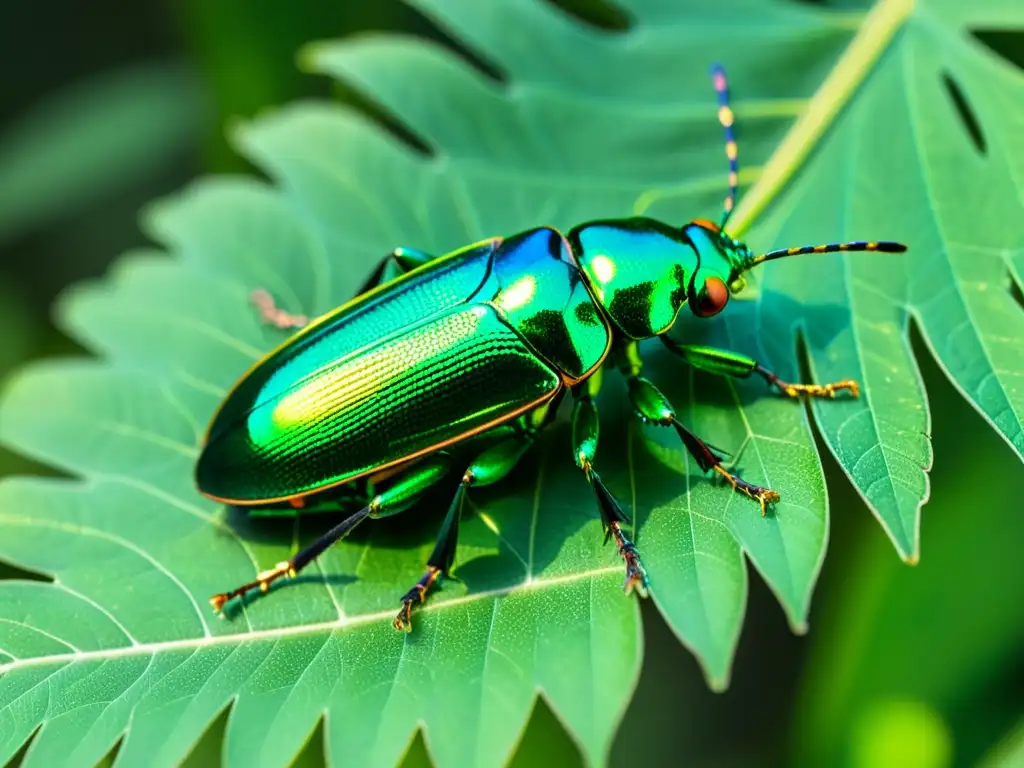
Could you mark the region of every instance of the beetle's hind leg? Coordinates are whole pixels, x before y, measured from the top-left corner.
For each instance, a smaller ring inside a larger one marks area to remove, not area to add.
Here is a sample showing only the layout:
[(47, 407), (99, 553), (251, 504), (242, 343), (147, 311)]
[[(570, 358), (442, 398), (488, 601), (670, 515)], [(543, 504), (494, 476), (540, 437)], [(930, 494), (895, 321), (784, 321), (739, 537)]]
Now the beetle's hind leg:
[(210, 597), (210, 603), (216, 611), (220, 612), (228, 601), (236, 597), (241, 597), (254, 590), (266, 593), (274, 582), (295, 576), (332, 545), (344, 538), (367, 518), (379, 518), (396, 514), (409, 508), (426, 490), (444, 477), (450, 469), (451, 458), (447, 454), (438, 453), (414, 464), (386, 489), (376, 494), (366, 506), (328, 531), (287, 561), (279, 563), (272, 569), (260, 573), (255, 580), (227, 592)]
[[(365, 283), (356, 292), (356, 297), (376, 287), (431, 261), (434, 257), (418, 250), (407, 248), (396, 248), (380, 261)], [(293, 314), (276, 306), (275, 300), (269, 292), (262, 288), (256, 288), (250, 295), (250, 299), (257, 309), (262, 322), (283, 330), (300, 329), (310, 323), (310, 318), (303, 314)]]
[(278, 563), (274, 568), (260, 573), (254, 581), (249, 582), (227, 592), (218, 594), (210, 598), (210, 604), (218, 613), (222, 613), (225, 605), (231, 600), (237, 597), (242, 597), (252, 591), (257, 590), (262, 593), (266, 593), (274, 582), (287, 578), (294, 578), (302, 569), (336, 542), (344, 538), (362, 522), (372, 514), (372, 504), (360, 510), (332, 528), (289, 560)]
[(414, 606), (425, 603), (429, 590), (442, 575), (447, 576), (454, 564), (457, 546), (458, 530), (467, 488), (473, 484), (473, 478), (467, 470), (461, 481), (439, 531), (435, 546), (427, 562), (427, 570), (417, 583), (401, 599), (402, 606), (393, 621), (394, 629), (410, 632), (412, 628), (411, 614)]
[[(439, 452), (417, 462), (397, 476), (393, 484), (374, 496), (369, 504), (328, 531), (287, 561), (259, 574), (255, 580), (210, 598), (210, 604), (220, 613), (229, 601), (255, 591), (266, 593), (274, 582), (294, 577), (331, 546), (345, 537), (367, 518), (381, 518), (402, 512), (411, 506), (431, 487), (443, 479), (451, 469), (452, 457), (447, 453)], [(460, 518), (467, 489), (472, 486), (484, 486), (498, 481), (508, 474), (531, 445), (535, 435), (534, 428), (512, 434), (483, 451), (464, 473), (454, 499), (442, 524), (425, 574), (402, 599), (402, 606), (393, 623), (396, 629), (410, 631), (412, 609), (425, 601), (430, 589), (442, 575), (447, 576), (454, 565)]]
[[(625, 562), (624, 591), (628, 594), (635, 589), (642, 596), (646, 596), (648, 582), (646, 573), (635, 546), (622, 531), (621, 525), (630, 521), (593, 466), (599, 435), (599, 425), (597, 408), (593, 402), (591, 387), (577, 393), (572, 416), (573, 448), (576, 465), (582, 470), (594, 493), (605, 530), (605, 541), (614, 537), (619, 553)], [(596, 390), (596, 383), (592, 388)]]
[(533, 442), (533, 433), (520, 433), (503, 439), (481, 453), (465, 472), (439, 531), (436, 544), (427, 562), (427, 569), (423, 576), (402, 598), (402, 606), (392, 623), (396, 629), (408, 632), (412, 629), (411, 615), (414, 607), (425, 602), (430, 589), (441, 576), (448, 576), (455, 562), (459, 524), (467, 491), (471, 487), (490, 485), (504, 478), (514, 467)]
[(856, 381), (849, 379), (827, 384), (796, 384), (787, 382), (781, 379), (773, 372), (759, 364), (756, 360), (745, 355), (721, 349), (696, 345), (681, 345), (664, 335), (660, 337), (666, 347), (696, 368), (716, 374), (739, 378), (749, 378), (753, 373), (761, 376), (769, 385), (774, 387), (787, 396), (795, 398), (803, 394), (808, 396), (834, 398), (839, 391), (847, 391), (856, 399), (859, 395), (859, 386)]

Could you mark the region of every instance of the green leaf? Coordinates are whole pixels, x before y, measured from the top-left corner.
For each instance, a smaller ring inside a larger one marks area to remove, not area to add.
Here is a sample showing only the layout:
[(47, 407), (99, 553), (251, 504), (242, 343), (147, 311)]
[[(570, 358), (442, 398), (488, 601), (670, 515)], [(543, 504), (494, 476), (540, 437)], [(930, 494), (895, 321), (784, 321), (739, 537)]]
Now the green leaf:
[[(865, 397), (850, 405), (814, 402), (815, 418), (829, 447), (873, 509), (902, 556), (913, 563), (919, 556), (919, 509), (928, 494), (927, 476), (920, 471), (931, 463), (927, 402), (909, 343), (910, 321), (915, 319), (929, 348), (957, 386), (1020, 455), (1024, 457), (1024, 344), (1024, 313), (1011, 294), (1011, 280), (1021, 286), (1024, 273), (1024, 229), (1018, 216), (1024, 181), (1024, 77), (966, 33), (972, 25), (1024, 23), (1024, 13), (1011, 3), (982, 3), (970, 14), (957, 4), (947, 24), (948, 3), (921, 3), (896, 34), (872, 75), (756, 233), (767, 232), (778, 242), (812, 242), (860, 237), (892, 237), (912, 244), (909, 259), (878, 256), (831, 260), (830, 266), (795, 260), (764, 272), (763, 290), (799, 300), (801, 307), (785, 312), (780, 301), (764, 311), (766, 337), (783, 337), (792, 323), (804, 327), (815, 378), (854, 377), (861, 381)], [(945, 82), (947, 77), (958, 85), (988, 144), (983, 154), (976, 149)], [(814, 310), (814, 304), (832, 305), (832, 318)], [(902, 3), (881, 4), (883, 12)]]
[[(225, 707), (231, 707), (224, 752), (228, 765), (286, 765), (323, 718), (328, 760), (364, 765), (394, 765), (420, 725), (437, 765), (500, 765), (510, 756), (540, 691), (593, 764), (602, 764), (639, 673), (641, 639), (636, 603), (620, 595), (621, 563), (602, 539), (596, 509), (569, 455), (568, 428), (560, 423), (506, 484), (477, 493), (460, 539), (458, 575), (419, 613), (416, 634), (403, 638), (389, 627), (399, 597), (421, 575), (436, 515), (397, 516), (326, 552), (312, 575), (255, 602), (230, 622), (213, 619), (204, 598), (281, 560), (324, 529), (325, 522), (240, 521), (194, 491), (192, 469), (205, 424), (228, 388), (281, 334), (260, 326), (246, 299), (255, 286), (269, 289), (286, 309), (316, 315), (344, 301), (385, 252), (400, 244), (439, 253), (488, 235), (643, 211), (672, 222), (717, 215), (725, 185), (723, 148), (706, 67), (721, 57), (732, 78), (745, 186), (757, 181), (733, 222), (740, 233), (764, 210), (749, 243), (759, 250), (817, 239), (905, 238), (910, 255), (807, 257), (764, 271), (756, 300), (736, 303), (715, 323), (682, 320), (678, 334), (753, 354), (787, 378), (798, 375), (795, 330), (802, 327), (816, 378), (861, 377), (865, 398), (816, 404), (812, 412), (827, 442), (906, 558), (913, 558), (930, 457), (927, 408), (905, 337), (910, 316), (917, 317), (953, 377), (1011, 442), (1020, 440), (1020, 349), (1006, 343), (1024, 322), (1008, 290), (1006, 264), (1020, 264), (1020, 233), (1007, 212), (1021, 178), (1011, 104), (1020, 103), (1021, 76), (961, 33), (949, 4), (884, 3), (866, 16), (783, 2), (629, 3), (632, 27), (621, 35), (590, 29), (541, 0), (418, 0), (417, 7), (506, 77), (498, 83), (449, 51), (419, 40), (380, 36), (310, 47), (305, 64), (359, 87), (432, 149), (426, 158), (360, 115), (332, 103), (295, 104), (237, 130), (236, 144), (275, 181), (205, 180), (148, 213), (146, 226), (170, 253), (132, 254), (105, 281), (73, 290), (59, 309), (64, 327), (102, 360), (45, 363), (18, 376), (0, 406), (0, 440), (79, 479), (18, 479), (0, 484), (0, 557), (53, 577), (53, 584), (1, 582), (0, 758), (6, 759), (40, 726), (26, 764), (92, 764), (124, 736), (118, 759), (125, 765), (174, 765)], [(747, 557), (777, 595), (794, 629), (803, 629), (828, 534), (827, 496), (806, 410), (758, 385), (690, 374), (654, 344), (646, 367), (697, 433), (734, 454), (746, 479), (775, 487), (783, 499), (765, 519), (751, 502), (699, 475), (670, 433), (630, 425), (620, 381), (606, 381), (599, 469), (635, 516), (655, 602), (674, 631), (696, 653), (713, 687), (724, 688), (744, 613)], [(923, 62), (939, 55), (928, 35), (956, 38), (951, 67), (980, 115), (989, 153), (979, 161), (948, 101), (937, 100)], [(994, 195), (947, 202), (953, 180), (969, 174)], [(998, 264), (982, 306), (974, 278), (994, 268)], [(978, 6), (1015, 19), (1010, 2)], [(903, 108), (903, 122), (877, 118)]]
[(1017, 765), (1024, 761), (1024, 720), (1022, 720), (1001, 740), (986, 754), (981, 764), (985, 768), (1002, 768)]

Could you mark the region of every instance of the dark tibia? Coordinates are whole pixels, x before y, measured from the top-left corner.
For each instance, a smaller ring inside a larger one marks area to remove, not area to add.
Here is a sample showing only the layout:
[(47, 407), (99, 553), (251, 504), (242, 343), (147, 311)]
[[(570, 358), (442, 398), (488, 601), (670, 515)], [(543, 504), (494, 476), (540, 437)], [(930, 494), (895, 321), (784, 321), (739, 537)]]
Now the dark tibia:
[(666, 397), (649, 381), (637, 375), (629, 376), (629, 395), (637, 416), (644, 422), (661, 426), (670, 426), (674, 428), (687, 450), (704, 472), (713, 470), (727, 480), (733, 488), (758, 502), (763, 515), (767, 513), (767, 503), (773, 503), (779, 500), (778, 492), (751, 484), (722, 467), (723, 457), (697, 435), (680, 423), (674, 410)]
[(285, 578), (294, 578), (298, 573), (327, 549), (346, 536), (370, 515), (371, 507), (367, 506), (335, 526), (289, 560), (277, 564), (273, 569), (260, 573), (257, 579), (225, 593), (218, 594), (210, 598), (210, 602), (216, 612), (221, 612), (228, 601), (236, 597), (241, 597), (254, 589), (266, 594), (273, 582)]
[(448, 577), (455, 563), (459, 526), (463, 507), (468, 489), (474, 486), (484, 486), (500, 481), (513, 469), (533, 440), (533, 435), (524, 432), (501, 440), (482, 452), (470, 465), (464, 474), (452, 502), (439, 530), (435, 546), (427, 562), (428, 567), (424, 575), (402, 599), (402, 607), (392, 623), (397, 630), (411, 631), (412, 608), (425, 602), (431, 587), (441, 576)]
[(430, 588), (442, 575), (447, 576), (454, 564), (457, 545), (459, 524), (467, 488), (472, 484), (472, 478), (467, 472), (461, 481), (439, 531), (434, 549), (428, 560), (428, 568), (424, 575), (402, 598), (402, 606), (392, 623), (395, 629), (408, 632), (412, 631), (411, 614), (414, 606), (425, 602)]
[(411, 616), (413, 607), (426, 601), (427, 594), (430, 588), (442, 574), (441, 568), (430, 566), (418, 582), (402, 597), (402, 606), (399, 612), (393, 620), (393, 625), (396, 630), (412, 632), (412, 623)]
[(648, 581), (646, 572), (640, 560), (635, 545), (622, 533), (620, 523), (616, 521), (609, 526), (609, 532), (615, 539), (619, 552), (626, 564), (626, 573), (623, 587), (625, 594), (630, 594), (634, 589), (642, 596), (646, 597)]
[(598, 506), (605, 532), (604, 542), (606, 543), (612, 534), (612, 528), (622, 523), (630, 524), (629, 521), (618, 502), (609, 490), (595, 470), (591, 466), (588, 470), (584, 470), (594, 493)]
[(583, 472), (594, 493), (605, 532), (605, 543), (613, 536), (626, 565), (624, 588), (627, 594), (635, 589), (642, 596), (646, 596), (647, 578), (635, 546), (622, 532), (621, 524), (630, 522), (617, 501), (594, 468), (592, 463), (596, 453), (599, 430), (597, 409), (589, 393), (577, 396), (572, 418), (574, 457), (577, 465)]

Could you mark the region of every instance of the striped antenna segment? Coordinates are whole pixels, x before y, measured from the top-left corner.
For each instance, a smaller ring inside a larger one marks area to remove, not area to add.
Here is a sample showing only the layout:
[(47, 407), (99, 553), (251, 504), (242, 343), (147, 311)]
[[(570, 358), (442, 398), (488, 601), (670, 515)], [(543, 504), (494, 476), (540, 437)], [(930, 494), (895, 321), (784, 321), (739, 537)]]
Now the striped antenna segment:
[(907, 247), (900, 243), (888, 241), (854, 241), (850, 242), (796, 247), (781, 249), (756, 256), (749, 262), (751, 266), (770, 260), (796, 255), (814, 253), (826, 253), (842, 251), (869, 251), (898, 253), (906, 251)]
[(728, 194), (724, 202), (724, 209), (720, 224), (720, 230), (724, 228), (734, 209), (738, 184), (738, 149), (733, 130), (734, 116), (729, 104), (729, 97), (728, 84), (724, 68), (719, 64), (714, 64), (711, 69), (714, 87), (718, 97), (718, 118), (725, 132), (726, 144), (726, 154), (729, 164), (729, 172), (728, 177), (729, 189)]

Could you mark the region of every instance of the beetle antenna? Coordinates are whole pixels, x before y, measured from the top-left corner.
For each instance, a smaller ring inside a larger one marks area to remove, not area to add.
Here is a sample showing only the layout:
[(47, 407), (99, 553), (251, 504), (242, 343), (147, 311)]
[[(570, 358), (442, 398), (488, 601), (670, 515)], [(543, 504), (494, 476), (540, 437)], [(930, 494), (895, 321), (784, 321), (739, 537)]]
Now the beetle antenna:
[(748, 260), (747, 269), (763, 262), (795, 255), (813, 253), (826, 253), (844, 251), (864, 251), (898, 253), (907, 251), (907, 246), (901, 243), (889, 241), (855, 241), (851, 242), (822, 245), (795, 247), (777, 250), (755, 256)]
[(738, 150), (733, 130), (734, 116), (729, 104), (729, 95), (727, 79), (723, 65), (715, 63), (711, 69), (713, 84), (718, 97), (718, 119), (724, 130), (726, 142), (725, 146), (726, 154), (729, 164), (729, 172), (728, 176), (729, 190), (724, 202), (724, 210), (718, 228), (723, 230), (733, 211), (735, 205), (738, 183)]

